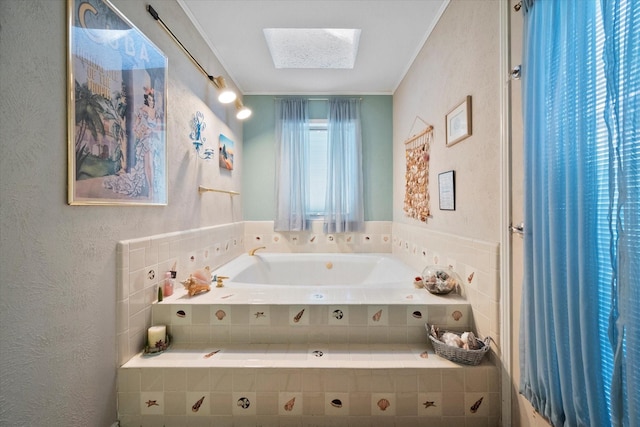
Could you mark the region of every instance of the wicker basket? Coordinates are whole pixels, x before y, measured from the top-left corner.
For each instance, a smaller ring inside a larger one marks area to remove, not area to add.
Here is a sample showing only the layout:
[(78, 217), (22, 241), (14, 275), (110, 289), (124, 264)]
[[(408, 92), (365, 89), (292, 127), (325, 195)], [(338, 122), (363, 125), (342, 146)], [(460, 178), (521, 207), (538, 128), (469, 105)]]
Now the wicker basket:
[(431, 328), (429, 324), (425, 324), (425, 327), (436, 354), (454, 362), (470, 365), (478, 365), (490, 348), (490, 344), (491, 338), (486, 336), (484, 340), (476, 339), (479, 349), (469, 350), (445, 344), (440, 339), (440, 338), (444, 332), (451, 332), (461, 336), (460, 332), (450, 331), (439, 331), (437, 339), (431, 332)]

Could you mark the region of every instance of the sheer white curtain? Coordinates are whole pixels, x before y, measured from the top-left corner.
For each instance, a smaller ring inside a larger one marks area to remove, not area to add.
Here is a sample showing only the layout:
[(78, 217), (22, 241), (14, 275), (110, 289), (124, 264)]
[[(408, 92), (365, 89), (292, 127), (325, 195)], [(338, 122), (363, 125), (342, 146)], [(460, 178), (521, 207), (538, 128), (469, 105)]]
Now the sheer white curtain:
[(276, 124), (275, 131), (276, 143), (276, 209), (274, 225), (274, 231), (300, 231), (309, 229), (306, 208), (308, 204), (308, 175), (306, 169), (309, 156), (309, 125), (308, 100), (300, 98), (275, 99)]
[(328, 131), (327, 186), (323, 229), (325, 233), (335, 233), (361, 231), (364, 227), (361, 126), (360, 113), (360, 100), (337, 98), (329, 101)]

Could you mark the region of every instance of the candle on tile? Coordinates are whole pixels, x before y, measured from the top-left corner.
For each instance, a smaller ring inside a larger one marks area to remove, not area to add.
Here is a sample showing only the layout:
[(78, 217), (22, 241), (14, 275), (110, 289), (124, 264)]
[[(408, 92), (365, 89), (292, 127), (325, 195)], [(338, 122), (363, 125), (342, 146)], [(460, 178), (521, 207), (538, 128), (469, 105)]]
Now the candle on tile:
[(153, 326), (148, 329), (148, 342), (150, 347), (156, 347), (156, 343), (159, 341), (166, 342), (166, 325), (156, 325), (158, 326)]

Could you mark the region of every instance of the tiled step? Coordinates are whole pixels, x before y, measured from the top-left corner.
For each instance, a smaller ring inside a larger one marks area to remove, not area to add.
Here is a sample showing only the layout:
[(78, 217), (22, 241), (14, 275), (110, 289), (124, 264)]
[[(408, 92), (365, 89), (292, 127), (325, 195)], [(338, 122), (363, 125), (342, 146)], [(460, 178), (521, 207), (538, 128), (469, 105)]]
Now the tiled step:
[(479, 366), (467, 366), (453, 363), (434, 354), (430, 345), (279, 345), (259, 345), (240, 344), (220, 346), (172, 346), (167, 352), (154, 356), (136, 356), (120, 369), (118, 381), (118, 405), (123, 426), (155, 425), (276, 426), (300, 425), (373, 426), (471, 425), (494, 426), (498, 423), (500, 402), (498, 369), (486, 358)]
[[(426, 342), (425, 322), (447, 329), (473, 330), (472, 312), (468, 303), (458, 296), (451, 296), (436, 303), (426, 303), (417, 299), (399, 303), (393, 301), (377, 304), (322, 304), (309, 302), (294, 304), (254, 304), (218, 300), (205, 304), (182, 300), (170, 300), (152, 305), (152, 324), (157, 325), (166, 325), (176, 344), (201, 344), (249, 343), (258, 344), (281, 343), (312, 343), (405, 344)], [(140, 331), (138, 349), (143, 348), (146, 337), (146, 331)]]
[[(435, 354), (430, 344), (331, 344), (234, 344), (198, 346), (194, 345), (173, 345), (163, 353), (148, 355), (140, 353), (125, 364), (122, 368), (170, 368), (174, 367), (187, 368), (291, 368), (373, 369), (406, 368), (424, 369), (431, 368), (445, 368), (452, 369), (466, 367), (450, 361)], [(487, 365), (489, 361), (483, 361)]]

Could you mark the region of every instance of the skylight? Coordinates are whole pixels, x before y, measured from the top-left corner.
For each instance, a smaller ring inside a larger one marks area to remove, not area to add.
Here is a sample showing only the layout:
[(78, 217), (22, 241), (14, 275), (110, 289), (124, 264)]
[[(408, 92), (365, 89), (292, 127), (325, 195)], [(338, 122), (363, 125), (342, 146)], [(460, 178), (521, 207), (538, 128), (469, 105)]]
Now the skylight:
[(274, 64), (276, 68), (306, 68), (329, 69), (350, 69), (354, 68), (361, 29), (320, 29), (298, 28), (268, 28), (263, 30)]

